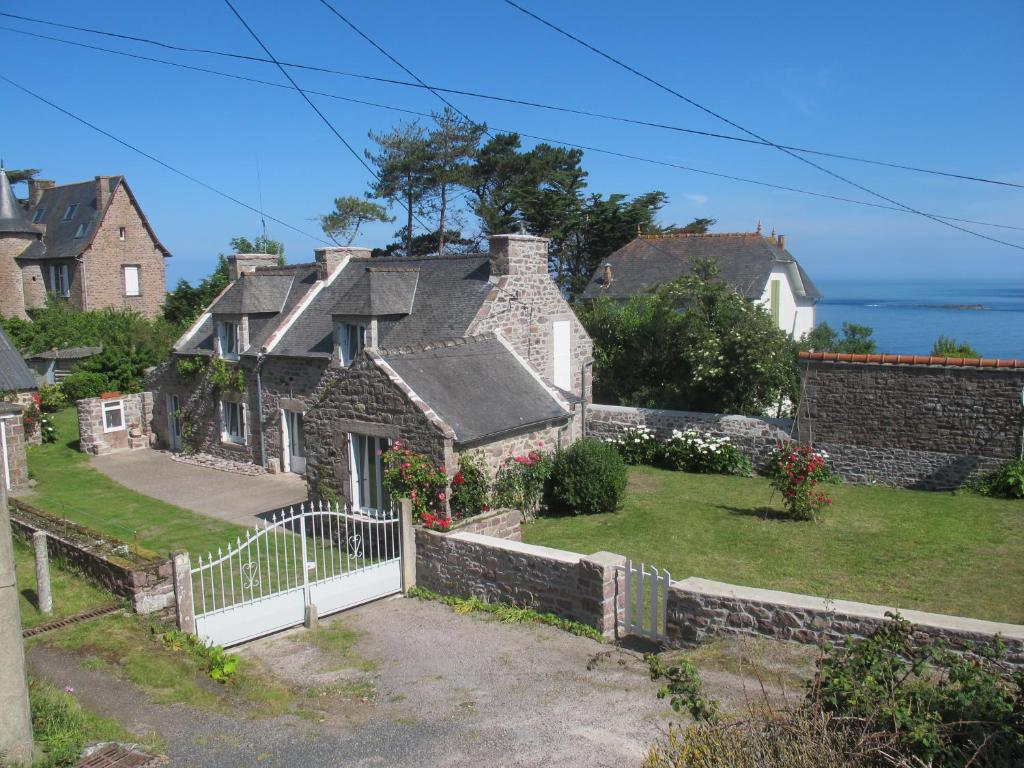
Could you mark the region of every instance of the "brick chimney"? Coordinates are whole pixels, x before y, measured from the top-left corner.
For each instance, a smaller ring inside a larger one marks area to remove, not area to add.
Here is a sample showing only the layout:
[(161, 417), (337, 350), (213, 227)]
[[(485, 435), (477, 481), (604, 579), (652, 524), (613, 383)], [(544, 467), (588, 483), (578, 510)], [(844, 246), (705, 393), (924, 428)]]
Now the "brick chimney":
[(102, 213), (109, 202), (111, 196), (110, 183), (111, 176), (95, 176), (96, 199), (97, 211)]
[(608, 288), (611, 284), (613, 280), (613, 273), (612, 266), (609, 262), (603, 265), (602, 278), (603, 287)]
[(784, 234), (780, 234), (779, 236), (778, 234), (778, 246), (779, 248), (784, 250), (785, 248), (785, 236)]
[(279, 258), (276, 254), (258, 253), (238, 253), (227, 257), (229, 268), (229, 281), (235, 281), (241, 274), (254, 272), (257, 267), (262, 267), (277, 266), (279, 262)]
[(316, 263), (320, 266), (320, 279), (326, 279), (346, 257), (351, 258), (370, 258), (372, 250), (366, 247), (346, 246), (335, 246), (315, 249), (314, 254)]
[(46, 179), (28, 179), (29, 203), (30, 207), (35, 207), (41, 198), (44, 191), (55, 186), (55, 181)]
[(492, 278), (507, 275), (540, 274), (548, 275), (548, 238), (522, 234), (504, 234), (489, 236), (490, 273)]

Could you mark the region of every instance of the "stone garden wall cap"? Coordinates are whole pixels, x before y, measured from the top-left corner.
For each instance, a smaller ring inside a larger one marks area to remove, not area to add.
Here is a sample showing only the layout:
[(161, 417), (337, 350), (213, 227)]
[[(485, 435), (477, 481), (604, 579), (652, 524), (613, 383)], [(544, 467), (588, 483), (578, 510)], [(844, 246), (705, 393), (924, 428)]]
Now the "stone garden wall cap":
[(802, 360), (829, 362), (926, 365), (1011, 369), (1024, 369), (1024, 360), (1008, 359), (951, 357), (924, 355), (888, 354), (863, 354), (820, 352), (800, 352), (798, 357)]
[(121, 397), (120, 391), (110, 391), (106, 392), (102, 392), (99, 397), (104, 400), (108, 399), (112, 399)]

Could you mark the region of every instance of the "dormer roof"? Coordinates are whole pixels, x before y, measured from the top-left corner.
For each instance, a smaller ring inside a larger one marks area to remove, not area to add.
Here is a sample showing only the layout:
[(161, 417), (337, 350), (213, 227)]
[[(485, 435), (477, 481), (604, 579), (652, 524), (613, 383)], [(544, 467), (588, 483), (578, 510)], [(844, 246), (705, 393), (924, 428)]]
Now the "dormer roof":
[(295, 279), (295, 274), (286, 274), (264, 275), (257, 272), (248, 272), (241, 275), (211, 308), (211, 312), (216, 315), (278, 314), (282, 311)]
[(40, 227), (33, 225), (27, 213), (15, 197), (5, 170), (0, 167), (0, 234), (12, 234), (17, 233), (39, 235), (43, 231)]
[(380, 266), (367, 266), (344, 295), (337, 301), (332, 310), (332, 315), (349, 315), (373, 317), (400, 315), (407, 315), (412, 312), (420, 271), (418, 267)]

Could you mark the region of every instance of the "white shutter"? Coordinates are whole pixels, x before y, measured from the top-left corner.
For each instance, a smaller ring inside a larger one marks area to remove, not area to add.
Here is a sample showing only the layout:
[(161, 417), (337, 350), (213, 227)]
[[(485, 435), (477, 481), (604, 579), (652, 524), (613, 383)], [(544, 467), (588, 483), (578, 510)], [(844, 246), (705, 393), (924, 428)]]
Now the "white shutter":
[(126, 296), (140, 296), (139, 266), (124, 266), (125, 290)]
[(567, 391), (571, 391), (571, 329), (570, 320), (554, 321), (552, 334), (553, 352), (553, 382), (555, 386)]

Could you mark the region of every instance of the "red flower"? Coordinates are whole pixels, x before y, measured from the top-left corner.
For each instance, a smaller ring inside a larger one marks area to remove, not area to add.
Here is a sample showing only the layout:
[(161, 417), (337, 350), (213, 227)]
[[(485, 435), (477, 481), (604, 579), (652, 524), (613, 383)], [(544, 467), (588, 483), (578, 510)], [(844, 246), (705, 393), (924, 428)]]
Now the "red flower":
[(452, 483), (457, 486), (464, 484), (465, 480), (463, 475), (461, 471), (458, 471), (454, 477)]
[(439, 495), (437, 496), (440, 501), (444, 501), (446, 498), (446, 493), (442, 492), (437, 494)]

